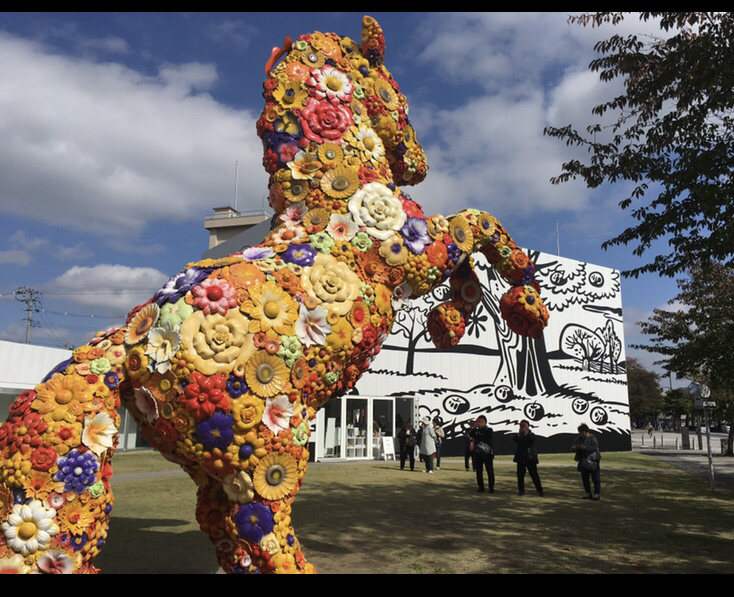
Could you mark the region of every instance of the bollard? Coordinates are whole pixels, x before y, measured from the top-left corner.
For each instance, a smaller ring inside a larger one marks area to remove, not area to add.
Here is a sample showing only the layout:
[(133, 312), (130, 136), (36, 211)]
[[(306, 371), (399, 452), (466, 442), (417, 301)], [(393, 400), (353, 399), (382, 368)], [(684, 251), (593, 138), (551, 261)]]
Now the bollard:
[(656, 439), (654, 435), (653, 438), (653, 449), (656, 449)]
[(660, 447), (663, 448), (664, 446), (664, 435), (665, 434), (661, 433), (660, 440)]
[(679, 447), (679, 440), (676, 436), (675, 445), (675, 449), (677, 450), (681, 449)]

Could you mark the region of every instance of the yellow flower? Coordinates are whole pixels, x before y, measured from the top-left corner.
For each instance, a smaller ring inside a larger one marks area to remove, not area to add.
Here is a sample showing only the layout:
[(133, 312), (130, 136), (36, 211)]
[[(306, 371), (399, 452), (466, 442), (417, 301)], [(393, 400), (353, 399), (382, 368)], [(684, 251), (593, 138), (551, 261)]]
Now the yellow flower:
[(297, 465), (294, 459), (287, 453), (271, 452), (260, 461), (253, 476), (254, 487), (257, 493), (265, 499), (273, 501), (282, 499), (290, 495), (297, 485)]
[(245, 395), (238, 398), (233, 401), (231, 414), (234, 420), (234, 432), (246, 432), (251, 429), (261, 421), (262, 414), (264, 410), (264, 403), (261, 399), (254, 396)]
[(331, 347), (334, 351), (338, 351), (348, 349), (351, 345), (351, 338), (353, 330), (353, 327), (345, 317), (341, 317), (336, 323), (331, 326), (331, 333), (326, 336), (327, 345)]
[(310, 210), (306, 213), (303, 219), (303, 223), (304, 227), (324, 227), (328, 225), (331, 213), (329, 210), (320, 208)]
[(69, 423), (64, 420), (59, 422), (51, 422), (45, 435), (45, 439), (55, 450), (60, 455), (64, 455), (71, 449), (80, 445), (81, 441), (82, 426), (78, 423)]
[(85, 505), (78, 500), (74, 500), (65, 504), (58, 512), (58, 522), (61, 527), (76, 535), (82, 535), (94, 521), (94, 517), (88, 510)]
[(241, 467), (244, 469), (254, 470), (260, 459), (264, 457), (267, 453), (265, 447), (265, 439), (260, 436), (257, 431), (253, 430), (243, 435), (235, 432), (234, 441), (228, 448), (228, 452), (232, 457), (232, 462), (239, 462)]
[(136, 346), (128, 351), (125, 361), (125, 369), (127, 374), (131, 379), (140, 381), (148, 377), (151, 373), (148, 369), (149, 358), (145, 353), (145, 349), (140, 346)]
[(128, 327), (125, 338), (125, 342), (131, 345), (140, 342), (154, 325), (159, 316), (160, 310), (156, 303), (150, 303), (142, 308), (135, 314)]
[(340, 165), (335, 168), (328, 171), (322, 176), (320, 184), (321, 190), (328, 196), (336, 199), (340, 199), (348, 197), (355, 193), (359, 187), (359, 178), (356, 170), (344, 165)]
[(295, 154), (293, 161), (288, 162), (288, 166), (292, 179), (307, 180), (312, 178), (314, 174), (320, 170), (322, 166), (321, 162), (318, 162), (317, 155), (301, 150)]
[(338, 260), (330, 254), (319, 253), (316, 257), (313, 265), (305, 268), (301, 278), (301, 284), (308, 295), (320, 300), (324, 308), (339, 315), (344, 315), (350, 310), (353, 302), (360, 294), (360, 278), (345, 263)]
[(392, 293), (389, 288), (382, 284), (377, 284), (375, 287), (376, 294), (375, 295), (375, 304), (377, 307), (379, 312), (388, 315), (392, 312), (392, 306), (391, 302), (392, 298)]
[(369, 161), (375, 166), (379, 165), (380, 160), (384, 158), (385, 154), (384, 144), (375, 131), (371, 128), (363, 125), (359, 127), (351, 127), (349, 131), (344, 135), (344, 140), (358, 151), (363, 161)]
[(290, 80), (286, 82), (281, 81), (273, 92), (273, 98), (285, 108), (300, 107), (308, 96), (306, 89), (296, 80)]
[(67, 375), (55, 374), (52, 379), (36, 388), (36, 397), (31, 406), (44, 415), (44, 421), (65, 421), (72, 423), (76, 421), (78, 416), (93, 410), (92, 395), (90, 388), (85, 379), (77, 375)]
[(278, 393), (289, 379), (289, 371), (283, 360), (276, 356), (272, 355), (263, 350), (259, 350), (249, 359), (245, 368), (245, 379), (250, 389), (259, 396), (264, 398), (271, 397)]
[(327, 142), (319, 146), (318, 151), (318, 159), (324, 164), (338, 163), (344, 158), (344, 152), (339, 145)]
[(240, 308), (251, 317), (249, 324), (249, 333), (256, 333), (261, 331), (266, 332), (272, 329), (279, 334), (291, 336), (295, 334), (294, 325), (298, 317), (298, 305), (287, 292), (272, 282), (268, 282), (256, 287), (250, 288), (250, 298)]
[(394, 235), (380, 243), (379, 254), (383, 257), (388, 264), (394, 266), (398, 266), (404, 264), (408, 258), (408, 249), (404, 245), (403, 237), (399, 235)]
[(459, 249), (463, 252), (468, 253), (472, 251), (474, 242), (474, 236), (469, 224), (463, 216), (457, 215), (450, 220), (449, 227), (449, 233)]
[(24, 484), (24, 488), (26, 497), (35, 499), (44, 500), (51, 493), (57, 491), (63, 492), (63, 483), (54, 481), (50, 473), (36, 470), (31, 470)]
[(240, 363), (244, 363), (256, 349), (251, 335), (247, 333), (248, 319), (237, 309), (229, 309), (225, 315), (215, 314), (206, 315), (201, 311), (197, 311), (186, 319), (180, 328), (181, 348), (187, 352), (190, 359), (198, 371), (206, 375), (212, 375), (219, 372), (227, 373), (231, 371)]

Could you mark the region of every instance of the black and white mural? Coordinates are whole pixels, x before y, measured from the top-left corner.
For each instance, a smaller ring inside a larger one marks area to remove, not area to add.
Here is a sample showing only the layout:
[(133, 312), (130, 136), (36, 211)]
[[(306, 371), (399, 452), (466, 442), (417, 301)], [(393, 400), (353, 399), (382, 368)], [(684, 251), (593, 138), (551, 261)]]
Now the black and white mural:
[(604, 450), (631, 450), (629, 410), (626, 379), (620, 275), (616, 270), (534, 251), (528, 251), (536, 265), (536, 276), (541, 286), (541, 293), (550, 313), (549, 325), (540, 341), (518, 336), (509, 330), (500, 315), (499, 300), (507, 287), (480, 254), (474, 257), (483, 293), (481, 305), (475, 309), (458, 346), (446, 351), (436, 350), (430, 339), (424, 319), (432, 308), (448, 299), (448, 286), (438, 287), (432, 294), (409, 303), (400, 313), (382, 350), (358, 384), (355, 392), (367, 396), (389, 396), (414, 399), (418, 416), (441, 417), (446, 434), (445, 455), (463, 454), (463, 438), (470, 423), (480, 414), (484, 414), (495, 433), (495, 452), (510, 453), (515, 450), (511, 439), (522, 419), (529, 419), (538, 438), (539, 447), (546, 451), (569, 451), (579, 424), (586, 423), (599, 438)]

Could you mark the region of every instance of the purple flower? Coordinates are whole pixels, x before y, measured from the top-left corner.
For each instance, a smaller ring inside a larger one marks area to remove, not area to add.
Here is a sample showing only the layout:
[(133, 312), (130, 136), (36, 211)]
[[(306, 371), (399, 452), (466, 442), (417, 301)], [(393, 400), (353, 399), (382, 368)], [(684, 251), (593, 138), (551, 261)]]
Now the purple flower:
[(401, 230), (405, 243), (414, 253), (419, 254), (423, 253), (425, 246), (431, 242), (431, 240), (427, 232), (427, 224), (425, 220), (421, 218), (409, 218)]
[(248, 247), (242, 251), (242, 257), (246, 260), (257, 260), (266, 259), (276, 254), (271, 248), (267, 247)]
[(271, 533), (274, 527), (274, 523), (273, 516), (269, 508), (260, 503), (254, 502), (249, 502), (241, 506), (234, 517), (238, 532), (239, 538), (254, 544), (258, 544), (264, 535)]
[(209, 275), (211, 269), (192, 267), (174, 276), (154, 295), (155, 302), (160, 306), (166, 302), (174, 303), (186, 294), (191, 288), (199, 283)]
[(249, 388), (242, 377), (237, 377), (234, 373), (230, 373), (226, 386), (227, 391), (231, 397), (236, 398), (242, 395), (247, 392)]
[(65, 491), (73, 490), (75, 492), (81, 494), (91, 485), (95, 483), (95, 474), (99, 468), (99, 463), (93, 452), (89, 451), (81, 454), (76, 448), (64, 456), (60, 457), (57, 463), (60, 471), (54, 476), (54, 480), (65, 482)]
[(202, 443), (206, 449), (218, 448), (224, 452), (233, 440), (234, 436), (233, 425), (234, 421), (232, 417), (216, 410), (213, 415), (208, 419), (200, 423), (196, 427), (196, 439)]
[(288, 263), (293, 263), (302, 267), (313, 265), (316, 254), (319, 252), (310, 245), (306, 243), (302, 244), (293, 244), (288, 246), (288, 247), (281, 255), (284, 261)]
[(116, 389), (119, 383), (119, 378), (116, 372), (111, 371), (104, 375), (104, 381), (108, 388), (112, 390)]
[(82, 533), (82, 536), (74, 535), (71, 536), (71, 545), (74, 551), (78, 551), (84, 547), (88, 540), (88, 536), (87, 533)]

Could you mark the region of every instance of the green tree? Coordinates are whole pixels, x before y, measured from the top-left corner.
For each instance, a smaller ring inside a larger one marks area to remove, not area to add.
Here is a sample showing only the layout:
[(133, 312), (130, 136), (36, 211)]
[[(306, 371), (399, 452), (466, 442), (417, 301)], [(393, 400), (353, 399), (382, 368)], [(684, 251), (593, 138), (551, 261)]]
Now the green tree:
[(666, 416), (670, 416), (674, 420), (674, 425), (677, 431), (683, 417), (687, 417), (683, 425), (689, 425), (689, 420), (693, 422), (693, 406), (690, 400), (685, 397), (683, 388), (677, 388), (666, 391), (664, 397), (663, 411)]
[(629, 398), (630, 414), (633, 419), (655, 419), (664, 409), (663, 395), (659, 383), (660, 376), (656, 373), (645, 368), (637, 359), (627, 357), (626, 364), (628, 394)]
[[(637, 223), (603, 244), (603, 248), (634, 243), (634, 255), (641, 256), (650, 250), (654, 241), (667, 237), (671, 251), (656, 255), (648, 263), (624, 272), (625, 276), (638, 277), (639, 273), (654, 272), (671, 277), (683, 273), (696, 264), (714, 260), (734, 266), (734, 219), (730, 214), (734, 193), (734, 117), (734, 16), (730, 13), (684, 12), (637, 12), (641, 22), (656, 21), (661, 29), (660, 36), (614, 35), (597, 43), (594, 49), (602, 55), (591, 62), (589, 68), (605, 81), (622, 78), (625, 93), (597, 106), (591, 112), (598, 119), (581, 132), (571, 126), (545, 128), (545, 134), (564, 140), (569, 145), (587, 149), (589, 158), (584, 161), (572, 159), (562, 165), (562, 174), (551, 179), (553, 185), (580, 177), (591, 189), (607, 182), (632, 181), (631, 192), (619, 204), (622, 209), (629, 209)], [(608, 23), (616, 26), (631, 13), (599, 12), (569, 18), (570, 23), (593, 27)]]
[[(678, 280), (679, 294), (668, 302), (679, 307), (674, 310), (653, 309), (653, 315), (645, 322), (639, 323), (642, 333), (649, 337), (649, 343), (632, 346), (663, 356), (662, 360), (655, 362), (669, 372), (673, 372), (680, 378), (686, 378), (705, 383), (710, 387), (713, 399), (717, 402), (717, 415), (730, 422), (734, 417), (734, 397), (731, 389), (734, 385), (734, 269), (719, 263), (713, 263), (691, 269), (687, 278)], [(729, 434), (728, 454), (733, 456), (734, 434), (734, 429)]]

